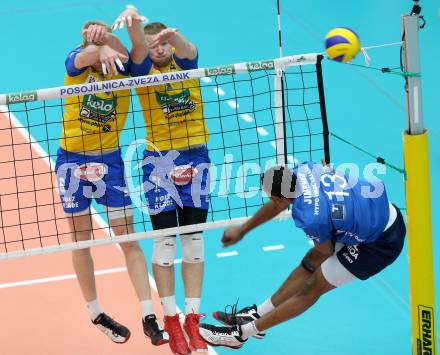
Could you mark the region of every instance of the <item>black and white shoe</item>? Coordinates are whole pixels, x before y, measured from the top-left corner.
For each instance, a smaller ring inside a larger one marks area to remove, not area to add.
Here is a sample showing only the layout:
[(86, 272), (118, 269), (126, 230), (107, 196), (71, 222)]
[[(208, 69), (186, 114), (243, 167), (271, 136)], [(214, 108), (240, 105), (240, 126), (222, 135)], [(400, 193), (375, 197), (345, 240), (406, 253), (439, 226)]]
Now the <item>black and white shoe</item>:
[(151, 340), (152, 345), (158, 346), (165, 344), (169, 342), (169, 338), (168, 334), (164, 330), (160, 328), (155, 315), (154, 314), (150, 314), (143, 319), (143, 328), (145, 336)]
[(120, 324), (110, 317), (104, 313), (100, 313), (96, 319), (91, 322), (114, 342), (121, 344), (127, 342), (131, 334), (128, 328)]
[(199, 325), (199, 330), (200, 336), (204, 339), (206, 343), (212, 346), (223, 346), (232, 349), (240, 349), (246, 341), (241, 338), (242, 335), (240, 327), (238, 325), (230, 326), (216, 326), (203, 323)]
[[(255, 304), (251, 306), (242, 309), (236, 312), (237, 304), (231, 306), (229, 305), (225, 307), (225, 312), (220, 311), (213, 312), (213, 317), (217, 320), (225, 325), (231, 326), (234, 325), (243, 325), (250, 322), (254, 321), (260, 318), (260, 316), (257, 311), (257, 307)], [(258, 339), (263, 339), (267, 333), (261, 332), (253, 336)], [(226, 311), (229, 306), (231, 309), (231, 313), (226, 312)]]

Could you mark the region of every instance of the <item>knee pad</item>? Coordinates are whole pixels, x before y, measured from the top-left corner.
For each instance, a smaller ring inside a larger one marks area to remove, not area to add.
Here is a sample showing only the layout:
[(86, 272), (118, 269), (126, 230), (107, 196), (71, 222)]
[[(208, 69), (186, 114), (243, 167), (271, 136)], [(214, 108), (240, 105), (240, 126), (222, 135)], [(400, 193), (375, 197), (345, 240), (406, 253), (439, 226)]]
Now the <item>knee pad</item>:
[(168, 236), (166, 237), (161, 237), (154, 239), (153, 254), (152, 259), (152, 263), (162, 266), (168, 267), (173, 265), (176, 251), (176, 236)]
[(307, 258), (307, 256), (303, 258), (301, 262), (301, 266), (308, 272), (312, 274), (315, 272), (315, 268), (310, 262)]
[(193, 234), (187, 234), (181, 235), (182, 259), (182, 261), (189, 263), (202, 263), (204, 260), (204, 242), (202, 233), (197, 233)]

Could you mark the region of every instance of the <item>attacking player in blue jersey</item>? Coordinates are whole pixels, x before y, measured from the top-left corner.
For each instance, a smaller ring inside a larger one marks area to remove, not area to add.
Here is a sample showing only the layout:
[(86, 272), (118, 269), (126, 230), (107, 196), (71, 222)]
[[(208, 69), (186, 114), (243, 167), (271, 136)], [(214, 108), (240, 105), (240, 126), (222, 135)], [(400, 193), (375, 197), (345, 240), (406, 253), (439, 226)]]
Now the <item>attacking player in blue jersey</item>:
[(290, 205), (295, 225), (303, 230), (314, 243), (314, 247), (308, 251), (300, 263), (276, 292), (259, 306), (254, 305), (232, 313), (214, 312), (213, 316), (227, 326), (200, 324), (200, 334), (208, 344), (236, 349), (240, 348), (249, 337), (263, 338), (267, 329), (302, 314), (327, 292), (357, 279), (365, 280), (381, 271), (396, 260), (403, 248), (406, 229), (400, 210), (388, 201), (384, 185), (379, 179), (369, 181), (335, 171), (326, 165), (307, 163), (290, 170), (283, 167), (270, 168), (262, 177), (263, 190), (271, 199), (255, 215), (241, 226), (228, 228), (224, 233), (222, 240), (223, 246), (229, 246), (238, 242), (251, 230), (276, 216)]

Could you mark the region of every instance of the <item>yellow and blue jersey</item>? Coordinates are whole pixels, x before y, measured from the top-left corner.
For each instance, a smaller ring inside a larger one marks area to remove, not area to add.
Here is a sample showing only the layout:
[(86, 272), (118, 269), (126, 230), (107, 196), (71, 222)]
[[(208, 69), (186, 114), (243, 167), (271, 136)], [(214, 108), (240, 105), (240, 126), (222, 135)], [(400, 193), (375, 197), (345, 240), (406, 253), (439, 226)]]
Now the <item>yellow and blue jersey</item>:
[[(61, 138), (60, 143), (61, 148), (66, 151), (92, 153), (113, 151), (119, 148), (119, 138), (125, 124), (129, 108), (130, 100), (130, 90), (121, 90), (101, 93), (94, 93), (76, 97), (69, 97), (65, 100)], [(88, 67), (80, 69), (75, 68), (74, 63), (76, 55), (82, 51), (80, 47), (70, 52), (66, 60), (66, 73), (64, 83), (66, 85), (76, 85), (102, 81), (113, 79), (120, 79), (129, 76), (129, 64), (124, 64), (125, 71), (111, 77), (100, 72), (95, 71), (92, 67)]]
[[(206, 144), (209, 136), (204, 117), (199, 79), (190, 80), (145, 87), (136, 89), (145, 120), (148, 141), (152, 142), (160, 151), (184, 149), (192, 146)], [(149, 56), (140, 64), (131, 63), (131, 76), (151, 75), (198, 68), (198, 57), (192, 60), (178, 58), (173, 51), (172, 57), (169, 64), (163, 67), (156, 67)], [(149, 151), (154, 149), (148, 146)]]

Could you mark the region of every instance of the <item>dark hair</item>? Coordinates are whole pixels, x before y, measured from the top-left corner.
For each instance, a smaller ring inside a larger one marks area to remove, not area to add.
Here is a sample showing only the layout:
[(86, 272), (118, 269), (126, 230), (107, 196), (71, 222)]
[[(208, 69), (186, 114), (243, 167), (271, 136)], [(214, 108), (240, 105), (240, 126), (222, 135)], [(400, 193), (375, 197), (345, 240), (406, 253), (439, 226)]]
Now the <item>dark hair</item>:
[(263, 188), (266, 187), (266, 191), (270, 191), (270, 195), (281, 198), (292, 198), (292, 195), (295, 190), (296, 182), (297, 178), (295, 174), (289, 169), (287, 169), (283, 166), (277, 166), (267, 170), (264, 174), (261, 175), (261, 181)]
[(167, 28), (168, 27), (164, 24), (160, 22), (154, 22), (147, 24), (144, 28), (144, 34), (148, 35), (152, 35), (157, 34), (163, 30)]

